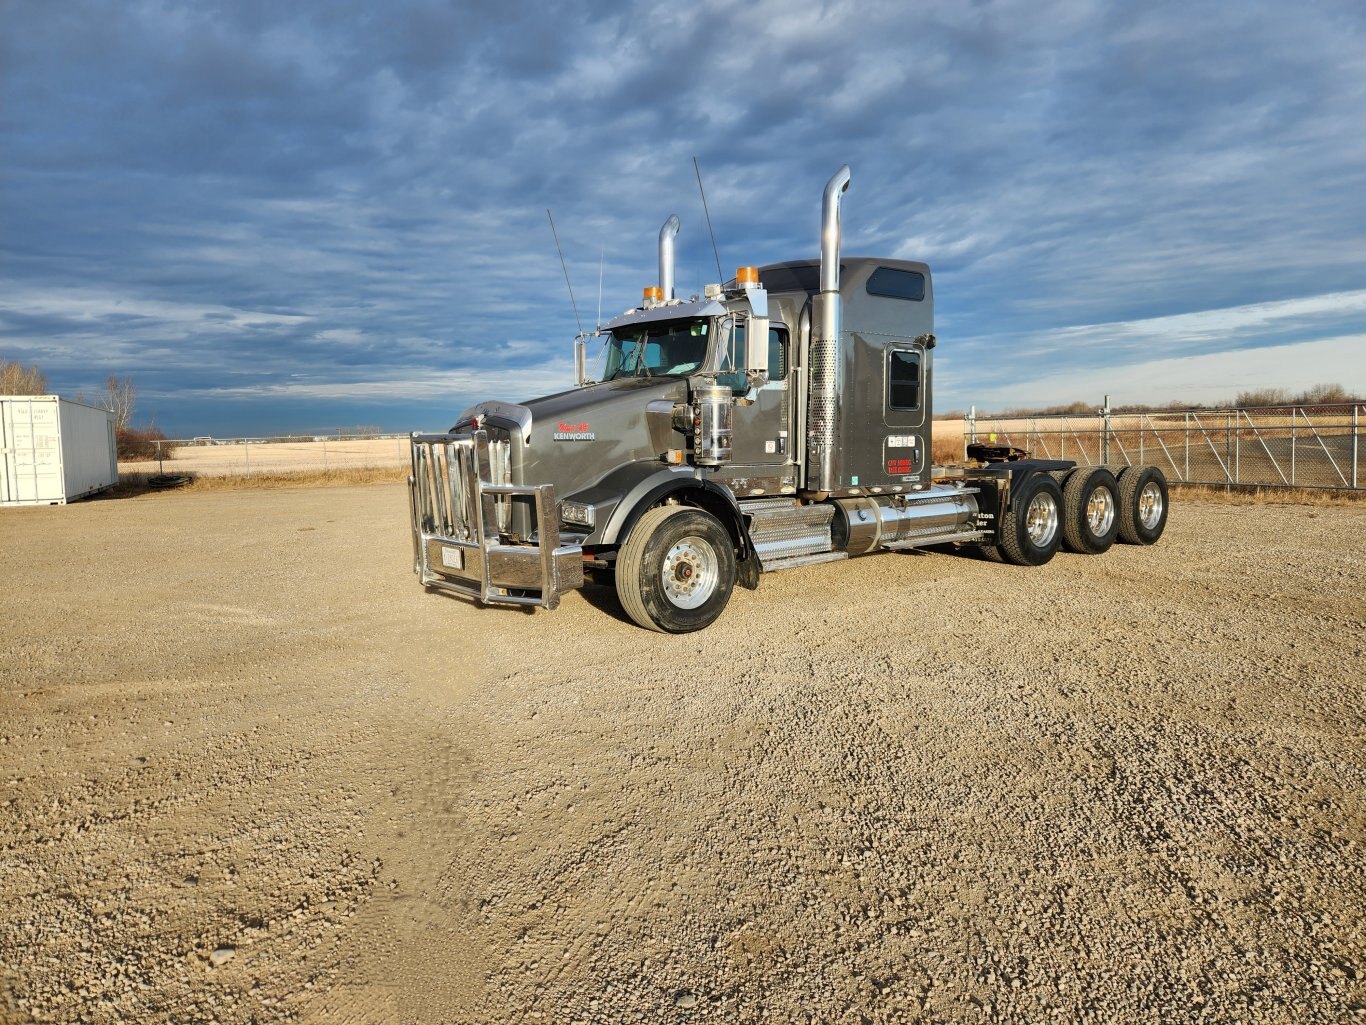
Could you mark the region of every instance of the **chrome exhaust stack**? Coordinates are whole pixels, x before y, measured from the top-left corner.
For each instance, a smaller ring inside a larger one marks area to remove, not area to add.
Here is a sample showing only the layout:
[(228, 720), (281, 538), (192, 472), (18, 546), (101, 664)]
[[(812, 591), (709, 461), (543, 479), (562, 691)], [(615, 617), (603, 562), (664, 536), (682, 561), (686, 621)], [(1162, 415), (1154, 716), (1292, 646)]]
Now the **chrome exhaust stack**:
[(829, 181), (824, 190), (822, 209), (820, 292), (839, 292), (839, 259), (841, 236), (840, 213), (840, 199), (851, 183), (851, 172), (848, 165), (844, 165)]
[(813, 300), (813, 335), (810, 352), (810, 422), (808, 456), (808, 489), (823, 492), (835, 491), (836, 426), (838, 419), (839, 338), (841, 332), (840, 281), (839, 255), (841, 238), (840, 209), (841, 198), (851, 182), (850, 168), (845, 164), (829, 181), (825, 187), (822, 206), (820, 290)]
[(674, 300), (675, 239), (680, 227), (678, 215), (671, 215), (660, 229), (658, 240), (659, 281), (663, 303)]

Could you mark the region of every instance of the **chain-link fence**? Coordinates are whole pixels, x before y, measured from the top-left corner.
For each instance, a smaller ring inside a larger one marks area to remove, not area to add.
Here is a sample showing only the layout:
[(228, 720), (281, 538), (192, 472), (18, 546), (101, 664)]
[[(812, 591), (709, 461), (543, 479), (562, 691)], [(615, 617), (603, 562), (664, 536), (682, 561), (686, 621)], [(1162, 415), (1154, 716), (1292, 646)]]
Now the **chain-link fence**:
[(206, 437), (158, 441), (160, 458), (138, 461), (120, 461), (120, 473), (171, 473), (216, 476), (350, 469), (402, 467), (410, 464), (409, 436), (405, 434), (380, 435), (332, 435), (226, 439)]
[(1341, 403), (1310, 406), (1208, 409), (1116, 414), (1103, 407), (1094, 414), (1028, 417), (984, 417), (971, 412), (964, 418), (964, 445), (977, 441), (1010, 445), (1029, 451), (1034, 457), (1071, 460), (1081, 464), (1156, 464), (1174, 481), (1199, 484), (1342, 489), (1366, 489), (1366, 467), (1362, 466), (1366, 403)]

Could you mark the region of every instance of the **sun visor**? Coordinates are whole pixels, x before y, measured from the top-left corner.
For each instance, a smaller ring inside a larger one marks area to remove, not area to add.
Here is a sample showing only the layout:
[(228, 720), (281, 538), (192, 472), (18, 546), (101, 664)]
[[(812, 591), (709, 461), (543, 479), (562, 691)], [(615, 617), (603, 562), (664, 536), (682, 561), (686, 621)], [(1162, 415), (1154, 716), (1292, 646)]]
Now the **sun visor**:
[(693, 301), (666, 303), (647, 309), (635, 309), (627, 311), (602, 325), (603, 330), (614, 330), (618, 328), (661, 321), (724, 315), (729, 312), (722, 303), (710, 299), (702, 299)]

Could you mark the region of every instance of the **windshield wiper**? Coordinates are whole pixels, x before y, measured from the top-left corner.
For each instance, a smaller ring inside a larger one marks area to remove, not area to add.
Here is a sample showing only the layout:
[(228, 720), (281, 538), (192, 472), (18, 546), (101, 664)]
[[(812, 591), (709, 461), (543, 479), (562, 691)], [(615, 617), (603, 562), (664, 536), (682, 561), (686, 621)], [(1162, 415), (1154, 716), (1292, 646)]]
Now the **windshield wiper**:
[(645, 361), (645, 352), (646, 344), (643, 337), (633, 344), (632, 362), (624, 365), (633, 371), (633, 376), (651, 376)]

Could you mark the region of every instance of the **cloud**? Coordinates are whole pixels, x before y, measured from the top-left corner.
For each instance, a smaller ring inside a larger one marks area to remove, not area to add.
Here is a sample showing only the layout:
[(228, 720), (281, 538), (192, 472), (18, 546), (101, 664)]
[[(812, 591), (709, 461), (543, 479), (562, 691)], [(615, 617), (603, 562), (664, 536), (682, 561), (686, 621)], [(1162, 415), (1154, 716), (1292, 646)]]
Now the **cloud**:
[(1302, 390), (1315, 384), (1366, 382), (1366, 289), (1317, 296), (1117, 322), (1067, 326), (1045, 333), (1027, 331), (956, 340), (950, 337), (939, 347), (936, 374), (942, 400), (952, 406), (978, 404), (985, 408), (1064, 403), (1122, 392), (1127, 403), (1229, 402), (1238, 391), (1270, 386)]
[(512, 367), (494, 370), (479, 367), (410, 376), (393, 371), (379, 378), (367, 375), (366, 379), (342, 380), (333, 377), (323, 380), (274, 380), (260, 384), (229, 387), (216, 386), (199, 390), (199, 396), (224, 400), (256, 400), (276, 398), (290, 399), (376, 402), (384, 400), (425, 403), (436, 402), (458, 394), (497, 394), (521, 400), (565, 390), (573, 385), (572, 365), (567, 361), (551, 364)]
[(1176, 402), (1185, 404), (1218, 406), (1231, 403), (1239, 392), (1273, 387), (1301, 393), (1317, 384), (1366, 380), (1366, 333), (1251, 349), (1229, 349), (1197, 355), (1141, 360), (1098, 369), (1042, 371), (1006, 386), (974, 387), (967, 391), (955, 386), (942, 393), (941, 409), (976, 407), (982, 411), (999, 411), (1024, 404), (1036, 406), (1063, 405), (1091, 399), (1098, 408), (1107, 394), (1113, 405)]
[(717, 277), (691, 161), (700, 158), (723, 267), (815, 256), (820, 188), (838, 165), (852, 164), (844, 251), (926, 259), (934, 266), (943, 369), (973, 366), (962, 392), (1024, 394), (1043, 354), (1077, 374), (1163, 359), (1356, 335), (1362, 309), (1345, 300), (1366, 280), (1366, 163), (1366, 22), (1357, 3), (1321, 0), (1294, 9), (1263, 0), (1238, 7), (1173, 2), (1111, 7), (1082, 2), (723, 4), (472, 4), (410, 0), (371, 10), (326, 4), (74, 2), (12, 7), (0, 45), (0, 353), (41, 363), (54, 386), (71, 391), (112, 371), (134, 375), (169, 427), (192, 422), (215, 401), (283, 427), (327, 403), (374, 401), (367, 414), (399, 428), (412, 413), (403, 386), (455, 407), (517, 383), (516, 367), (561, 365), (575, 324), (544, 214), (553, 208), (582, 315), (596, 313), (599, 254), (607, 315), (629, 305), (653, 279), (655, 234), (669, 212), (681, 215), (678, 281), (689, 292)]

